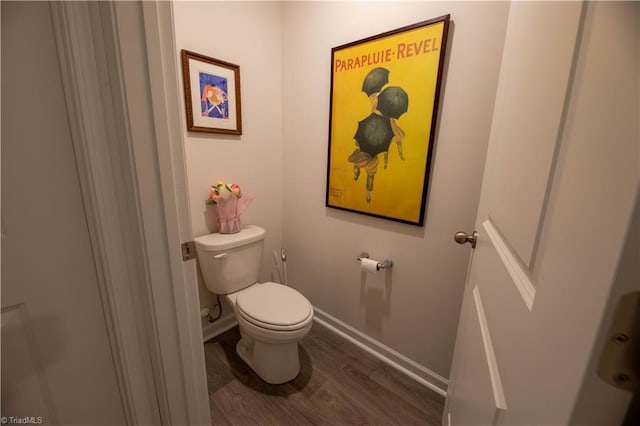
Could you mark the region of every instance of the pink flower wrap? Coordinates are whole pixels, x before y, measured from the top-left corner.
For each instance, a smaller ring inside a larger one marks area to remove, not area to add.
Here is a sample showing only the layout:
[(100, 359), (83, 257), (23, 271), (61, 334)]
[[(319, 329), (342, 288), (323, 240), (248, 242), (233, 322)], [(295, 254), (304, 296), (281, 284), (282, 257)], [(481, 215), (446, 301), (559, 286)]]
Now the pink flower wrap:
[(253, 196), (244, 195), (240, 198), (236, 198), (235, 196), (227, 197), (221, 197), (217, 199), (216, 209), (217, 215), (217, 221), (220, 233), (238, 233), (242, 228), (240, 217), (243, 212), (247, 209), (253, 200)]

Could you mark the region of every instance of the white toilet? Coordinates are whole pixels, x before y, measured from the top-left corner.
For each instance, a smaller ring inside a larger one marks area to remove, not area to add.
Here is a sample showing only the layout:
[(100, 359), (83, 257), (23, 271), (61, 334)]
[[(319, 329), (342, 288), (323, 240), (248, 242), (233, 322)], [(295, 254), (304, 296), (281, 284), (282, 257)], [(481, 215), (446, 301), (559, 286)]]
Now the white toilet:
[(265, 381), (272, 384), (285, 383), (295, 378), (300, 370), (298, 343), (311, 329), (313, 316), (313, 309), (310, 303), (301, 293), (287, 286), (272, 282), (258, 283), (259, 272), (261, 263), (265, 230), (257, 226), (246, 226), (239, 233), (231, 234), (214, 233), (199, 237), (194, 239), (200, 265), (208, 290), (216, 294), (225, 295), (232, 307), (240, 327), (241, 339), (236, 346), (237, 354)]

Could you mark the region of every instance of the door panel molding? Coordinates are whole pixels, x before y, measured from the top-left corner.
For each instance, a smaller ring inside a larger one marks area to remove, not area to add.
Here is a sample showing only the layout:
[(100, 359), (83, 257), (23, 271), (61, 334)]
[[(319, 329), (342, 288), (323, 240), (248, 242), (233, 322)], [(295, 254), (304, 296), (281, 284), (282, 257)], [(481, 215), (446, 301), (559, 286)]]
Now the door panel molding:
[(522, 299), (530, 312), (532, 309), (536, 294), (536, 288), (534, 284), (531, 272), (510, 245), (492, 221), (489, 219), (483, 222), (483, 226), (487, 234), (503, 264), (510, 276)]
[(488, 213), (509, 241), (511, 246), (527, 267), (532, 267), (542, 219), (563, 124), (563, 112), (566, 108), (566, 96), (572, 74), (573, 54), (577, 43), (581, 19), (582, 4), (577, 2), (547, 4), (513, 2), (510, 7), (507, 31), (489, 147), (490, 158), (509, 158), (509, 162), (493, 161), (490, 167), (489, 184)]
[(495, 354), (487, 320), (478, 285), (476, 284), (473, 289), (473, 296), (484, 348), (492, 387), (496, 410), (499, 411), (506, 411), (507, 407), (506, 400), (499, 372), (498, 365)]
[(443, 420), (450, 425), (483, 424), (490, 425), (497, 425), (506, 411), (506, 399), (497, 365), (493, 344), (489, 331), (487, 319), (477, 283), (473, 287), (467, 289), (463, 309), (466, 314), (462, 317), (459, 331), (461, 335), (456, 346), (456, 362), (448, 391)]

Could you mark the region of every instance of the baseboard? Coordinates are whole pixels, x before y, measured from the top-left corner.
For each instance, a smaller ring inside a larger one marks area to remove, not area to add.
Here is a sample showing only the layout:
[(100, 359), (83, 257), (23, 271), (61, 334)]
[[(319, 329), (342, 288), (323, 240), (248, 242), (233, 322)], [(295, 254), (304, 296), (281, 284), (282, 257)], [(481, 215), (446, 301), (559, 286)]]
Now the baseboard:
[(446, 398), (448, 382), (447, 379), (421, 365), (345, 323), (333, 317), (327, 313), (314, 306), (314, 320), (319, 324), (334, 332), (348, 340), (367, 352), (381, 360), (402, 373)]
[(203, 342), (205, 342), (222, 333), (230, 329), (238, 324), (234, 314), (224, 316), (213, 323), (209, 323), (207, 320), (203, 320), (202, 326)]

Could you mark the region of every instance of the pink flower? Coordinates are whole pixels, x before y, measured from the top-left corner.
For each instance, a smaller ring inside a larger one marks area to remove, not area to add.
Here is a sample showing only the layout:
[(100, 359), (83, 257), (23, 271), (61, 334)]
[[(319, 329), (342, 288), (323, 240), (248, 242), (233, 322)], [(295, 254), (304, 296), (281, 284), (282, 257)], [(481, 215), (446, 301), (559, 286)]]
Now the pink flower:
[(216, 188), (212, 186), (210, 190), (209, 196), (207, 200), (207, 204), (216, 204), (217, 201), (219, 197), (219, 195)]
[(241, 196), (241, 189), (239, 185), (234, 183), (230, 185), (231, 192), (238, 198), (242, 197)]

